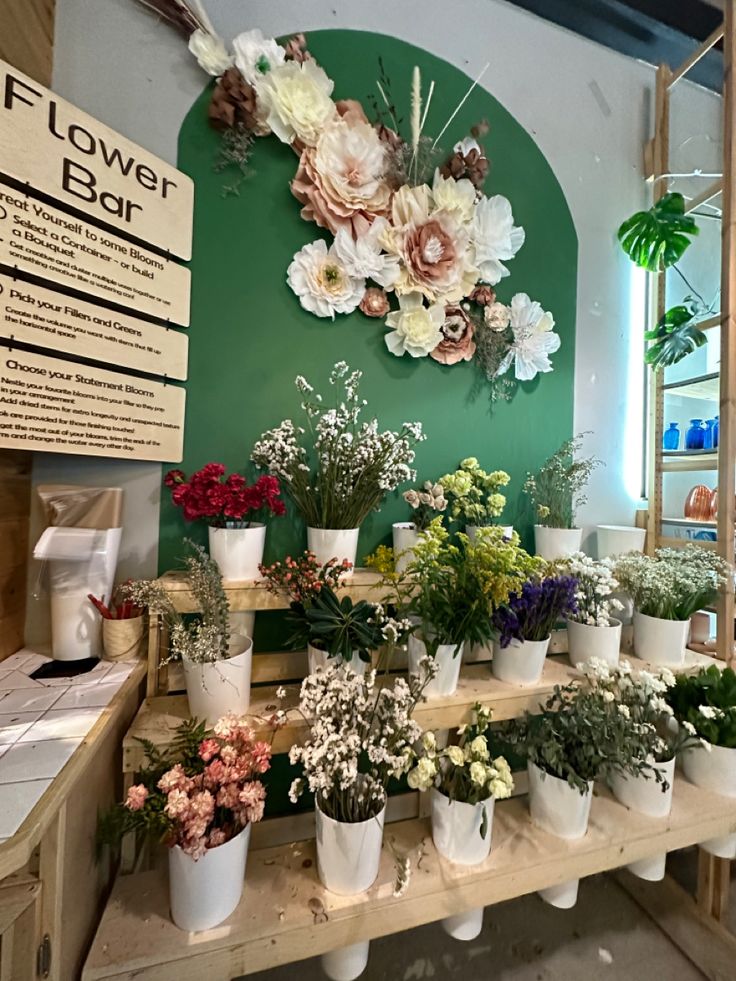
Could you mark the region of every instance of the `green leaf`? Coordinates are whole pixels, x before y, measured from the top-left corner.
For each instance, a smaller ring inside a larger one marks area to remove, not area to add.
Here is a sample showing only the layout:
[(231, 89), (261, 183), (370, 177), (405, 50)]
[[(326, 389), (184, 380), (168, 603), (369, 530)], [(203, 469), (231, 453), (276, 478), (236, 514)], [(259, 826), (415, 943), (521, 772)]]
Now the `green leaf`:
[(685, 357), (707, 342), (706, 334), (693, 323), (695, 314), (692, 309), (684, 305), (679, 305), (669, 309), (660, 319), (654, 329), (645, 333), (646, 340), (652, 342), (645, 353), (645, 361), (656, 370), (676, 364)]
[(622, 223), (616, 236), (628, 257), (639, 266), (653, 272), (669, 267), (679, 260), (691, 243), (689, 236), (698, 235), (698, 228), (693, 218), (685, 214), (685, 202), (681, 193), (667, 193), (647, 211), (638, 212)]

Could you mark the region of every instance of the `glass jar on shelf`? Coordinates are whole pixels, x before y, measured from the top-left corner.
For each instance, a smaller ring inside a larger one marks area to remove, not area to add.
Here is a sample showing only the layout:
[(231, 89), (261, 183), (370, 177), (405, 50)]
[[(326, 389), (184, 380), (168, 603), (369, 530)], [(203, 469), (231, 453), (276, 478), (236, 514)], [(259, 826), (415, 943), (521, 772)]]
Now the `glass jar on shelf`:
[(670, 422), (668, 429), (663, 432), (663, 450), (675, 451), (679, 449), (680, 439), (680, 431), (676, 422)]
[(713, 449), (717, 448), (719, 444), (719, 417), (717, 414), (715, 417), (713, 429)]
[(702, 419), (690, 419), (690, 425), (685, 436), (685, 450), (702, 450), (704, 446), (705, 429), (702, 424)]
[(713, 437), (714, 433), (715, 419), (707, 419), (705, 422), (703, 441), (703, 448), (709, 450), (714, 448)]

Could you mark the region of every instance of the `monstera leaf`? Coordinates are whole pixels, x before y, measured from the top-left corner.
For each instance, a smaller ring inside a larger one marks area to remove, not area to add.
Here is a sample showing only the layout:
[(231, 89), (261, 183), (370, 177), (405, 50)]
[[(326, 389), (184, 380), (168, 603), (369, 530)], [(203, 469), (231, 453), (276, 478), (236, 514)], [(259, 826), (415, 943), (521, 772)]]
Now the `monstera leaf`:
[(667, 310), (654, 329), (645, 333), (646, 340), (653, 342), (646, 351), (645, 359), (655, 370), (673, 365), (698, 348), (706, 343), (707, 339), (703, 331), (698, 328), (694, 322), (695, 313), (689, 306), (679, 305)]
[(672, 265), (679, 260), (690, 244), (690, 237), (699, 233), (693, 218), (685, 214), (685, 204), (683, 196), (678, 193), (667, 193), (647, 211), (638, 212), (622, 223), (618, 231), (618, 239), (625, 253), (639, 266), (654, 272)]

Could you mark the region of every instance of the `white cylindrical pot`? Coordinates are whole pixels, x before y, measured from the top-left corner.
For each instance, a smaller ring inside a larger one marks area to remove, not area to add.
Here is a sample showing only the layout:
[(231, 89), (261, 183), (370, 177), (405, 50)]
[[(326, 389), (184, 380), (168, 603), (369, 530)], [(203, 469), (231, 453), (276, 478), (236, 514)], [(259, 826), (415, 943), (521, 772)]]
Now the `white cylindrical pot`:
[(212, 725), (224, 715), (231, 712), (242, 716), (249, 709), (252, 656), (253, 645), (249, 638), (233, 637), (230, 644), (230, 658), (212, 662), (196, 663), (186, 658), (182, 659), (191, 716)]
[[(438, 852), (448, 861), (463, 865), (475, 865), (483, 862), (488, 856), (491, 850), (492, 828), (495, 799), (491, 797), (480, 803), (472, 804), (452, 800), (435, 788), (431, 789), (431, 817), (433, 842)], [(487, 826), (485, 837), (481, 836), (484, 810), (486, 814)]]
[(397, 574), (403, 574), (413, 559), (413, 549), (420, 537), (420, 533), (413, 522), (397, 522), (392, 525), (393, 541), (393, 548), (395, 560), (395, 566)]
[[(478, 526), (466, 525), (465, 532), (471, 542), (475, 542), (478, 529)], [(508, 525), (504, 526), (500, 526), (503, 531), (503, 536), (505, 540), (510, 540), (514, 530), (513, 525)]]
[(711, 615), (703, 611), (697, 611), (690, 616), (690, 640), (696, 643), (705, 644), (710, 640), (711, 634)]
[(609, 626), (600, 626), (587, 624), (571, 620), (567, 620), (568, 648), (568, 654), (570, 662), (575, 668), (583, 669), (590, 659), (595, 658), (602, 660), (611, 667), (616, 667), (619, 662), (622, 625), (619, 620), (611, 619)]
[(318, 564), (323, 566), (332, 559), (336, 559), (340, 565), (346, 558), (354, 568), (356, 564), (359, 528), (351, 529), (326, 529), (307, 527), (308, 550), (314, 553)]
[(262, 561), (265, 544), (266, 526), (261, 523), (253, 523), (244, 528), (209, 528), (209, 550), (211, 558), (216, 562), (225, 581), (243, 582), (262, 578), (258, 566)]
[[(614, 774), (611, 780), (611, 789), (615, 797), (628, 808), (655, 818), (664, 818), (668, 816), (671, 809), (675, 767), (675, 759), (653, 765), (661, 773), (668, 786), (664, 791), (663, 784), (656, 781), (653, 776), (646, 776), (642, 774), (635, 776), (622, 772)], [(639, 877), (648, 881), (660, 881), (664, 878), (666, 861), (666, 852), (627, 865), (628, 870)]]
[(567, 529), (561, 528), (553, 528), (541, 525), (535, 523), (534, 528), (536, 554), (547, 561), (553, 561), (567, 557), (581, 550), (582, 529), (578, 528)]
[(231, 637), (239, 636), (237, 637), (253, 638), (256, 612), (254, 611), (238, 611), (229, 613), (229, 625)]
[[(710, 745), (710, 749), (700, 745), (684, 751), (681, 757), (683, 771), (687, 779), (698, 787), (729, 798), (736, 798), (736, 748), (732, 748)], [(702, 849), (717, 857), (728, 859), (736, 859), (736, 833), (701, 842)]]
[(369, 953), (370, 941), (363, 941), (322, 955), (321, 959), (322, 969), (330, 981), (355, 981), (362, 973), (367, 965)]
[(507, 647), (502, 648), (499, 642), (495, 642), (493, 648), (493, 659), (491, 663), (492, 672), (496, 678), (507, 683), (520, 686), (531, 686), (537, 684), (541, 679), (550, 642), (550, 636), (542, 641), (533, 641), (512, 639)]
[(689, 621), (669, 620), (648, 616), (635, 609), (633, 619), (634, 650), (636, 657), (653, 664), (677, 666), (683, 664), (690, 625)]
[(185, 931), (200, 931), (213, 928), (229, 917), (239, 903), (243, 889), (251, 825), (249, 824), (236, 836), (218, 847), (206, 850), (203, 856), (196, 861), (177, 845), (169, 849), (169, 872), (171, 917), (176, 926)]
[(643, 551), (646, 537), (646, 529), (630, 526), (608, 525), (597, 525), (597, 550), (599, 559), (608, 558), (616, 558), (631, 551)]
[(454, 939), (466, 942), (477, 938), (481, 932), (483, 924), (484, 907), (479, 907), (463, 913), (453, 915), (442, 920), (442, 926), (446, 933)]
[[(438, 645), (434, 660), (438, 671), (424, 689), (424, 696), (429, 699), (435, 699), (454, 694), (457, 688), (462, 659), (463, 645), (458, 649), (456, 645), (450, 644)], [(424, 641), (416, 635), (410, 634), (408, 642), (408, 655), (409, 673), (414, 676), (420, 676), (419, 662), (427, 653)]]
[(329, 657), (327, 652), (314, 647), (308, 644), (307, 649), (309, 674), (313, 674), (317, 669), (323, 669), (328, 666), (336, 666), (339, 664), (346, 664), (349, 669), (355, 674), (364, 677), (368, 666), (367, 662), (362, 661), (356, 653), (350, 662), (344, 662), (342, 658), (334, 657)]
[(378, 875), (386, 809), (385, 805), (378, 815), (365, 821), (352, 823), (337, 821), (323, 814), (315, 800), (317, 868), (320, 880), (327, 889), (339, 895), (355, 895), (366, 891), (374, 882)]

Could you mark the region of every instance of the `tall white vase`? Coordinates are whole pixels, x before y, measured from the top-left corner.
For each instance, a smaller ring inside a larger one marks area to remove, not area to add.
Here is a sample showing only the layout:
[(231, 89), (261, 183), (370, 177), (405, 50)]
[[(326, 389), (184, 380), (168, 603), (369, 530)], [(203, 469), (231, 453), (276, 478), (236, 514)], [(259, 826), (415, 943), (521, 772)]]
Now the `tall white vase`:
[(212, 725), (226, 713), (244, 714), (249, 708), (253, 644), (249, 637), (232, 636), (230, 646), (231, 653), (229, 658), (211, 662), (197, 663), (186, 658), (182, 660), (191, 715)]
[(393, 547), (396, 571), (399, 574), (403, 574), (413, 559), (413, 549), (420, 537), (420, 533), (413, 522), (397, 522), (392, 525)]
[[(567, 781), (545, 773), (533, 763), (528, 762), (529, 788), (529, 807), (533, 823), (549, 833), (565, 839), (577, 839), (586, 835), (592, 799), (593, 781), (589, 781), (586, 793), (582, 794), (575, 788), (570, 786)], [(579, 879), (564, 882), (539, 891), (540, 897), (551, 905), (565, 909), (575, 906), (577, 898)]]
[[(442, 698), (455, 693), (457, 689), (463, 653), (463, 644), (459, 649), (453, 644), (438, 645), (434, 660), (437, 671), (435, 675), (424, 689), (424, 696), (428, 699)], [(410, 634), (408, 642), (408, 653), (409, 673), (414, 676), (419, 676), (420, 672), (419, 662), (427, 653), (424, 641), (418, 635)]]
[(536, 554), (547, 561), (553, 561), (567, 557), (580, 550), (582, 539), (582, 529), (578, 528), (567, 529), (561, 528), (553, 528), (541, 525), (535, 523), (534, 528)]
[[(615, 797), (623, 804), (631, 809), (655, 818), (665, 818), (670, 814), (672, 799), (675, 768), (675, 758), (669, 761), (655, 764), (655, 768), (660, 772), (668, 786), (666, 790), (652, 775), (648, 776), (641, 774), (634, 776), (623, 772), (617, 773), (611, 778), (611, 789)], [(659, 881), (664, 878), (666, 862), (666, 851), (655, 856), (631, 863), (626, 866), (634, 875), (649, 881)]]
[(213, 928), (229, 917), (239, 903), (243, 889), (251, 827), (249, 823), (238, 835), (218, 847), (209, 849), (196, 861), (177, 845), (169, 849), (169, 876), (171, 915), (176, 926), (185, 931), (200, 931)]
[(539, 682), (543, 672), (545, 661), (551, 638), (547, 637), (544, 641), (533, 641), (512, 639), (507, 647), (503, 648), (498, 641), (494, 642), (491, 669), (495, 677), (509, 684), (520, 686), (533, 686)]
[(609, 525), (597, 525), (597, 551), (599, 559), (608, 558), (614, 559), (631, 551), (643, 551), (646, 537), (646, 529), (631, 526)]
[(209, 550), (211, 558), (216, 562), (225, 581), (240, 582), (250, 581), (261, 578), (259, 565), (262, 561), (265, 544), (266, 526), (260, 523), (253, 523), (245, 528), (209, 528)]
[[(736, 749), (712, 745), (708, 748), (701, 745), (684, 751), (681, 758), (683, 771), (688, 780), (697, 786), (728, 798), (736, 798)], [(736, 859), (736, 833), (701, 842), (702, 849), (717, 857), (728, 859)]]
[(362, 661), (356, 653), (350, 662), (344, 662), (341, 658), (328, 656), (327, 652), (314, 647), (311, 645), (307, 645), (308, 663), (308, 670), (310, 674), (314, 673), (317, 669), (323, 669), (328, 666), (335, 666), (341, 663), (345, 663), (353, 673), (363, 677), (369, 666), (366, 662)]
[[(433, 842), (439, 854), (447, 860), (456, 864), (470, 866), (482, 863), (490, 854), (492, 839), (492, 828), (495, 799), (491, 797), (477, 805), (451, 800), (434, 787), (431, 792), (431, 813)], [(474, 939), (481, 933), (484, 906), (442, 919), (442, 925), (446, 932), (455, 939), (466, 941)], [(486, 815), (486, 836), (481, 835), (484, 811)]]
[(690, 621), (669, 620), (648, 616), (635, 609), (633, 619), (634, 650), (636, 657), (653, 664), (679, 666), (683, 664), (689, 632)]
[(351, 529), (326, 529), (307, 527), (308, 549), (313, 552), (319, 565), (323, 566), (332, 559), (336, 559), (338, 564), (347, 559), (354, 568), (356, 564), (359, 528)]
[(571, 620), (567, 620), (568, 650), (569, 660), (574, 667), (581, 669), (593, 658), (602, 660), (611, 667), (616, 667), (619, 662), (622, 625), (619, 620), (612, 619), (608, 626), (591, 625)]

